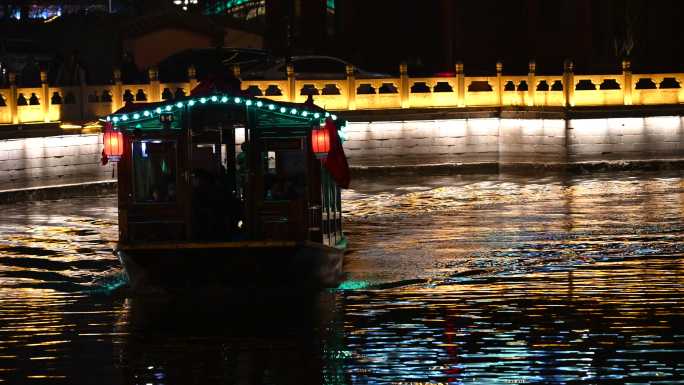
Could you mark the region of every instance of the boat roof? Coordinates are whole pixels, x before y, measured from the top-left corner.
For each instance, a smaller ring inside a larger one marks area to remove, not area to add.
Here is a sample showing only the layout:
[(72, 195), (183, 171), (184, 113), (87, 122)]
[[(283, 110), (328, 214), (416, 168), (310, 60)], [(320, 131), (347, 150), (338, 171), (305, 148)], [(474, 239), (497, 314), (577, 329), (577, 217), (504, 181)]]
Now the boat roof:
[[(320, 122), (329, 117), (337, 121), (339, 116), (313, 104), (312, 100), (306, 103), (297, 103), (277, 101), (265, 98), (250, 96), (239, 90), (239, 85), (237, 86), (220, 81), (209, 80), (202, 82), (187, 96), (165, 101), (148, 103), (135, 103), (129, 102), (117, 111), (106, 116), (104, 120), (111, 123), (113, 127), (126, 127), (147, 121), (158, 120), (160, 115), (175, 113), (185, 109), (206, 106), (223, 106), (227, 109), (236, 110), (252, 108), (257, 114), (272, 125), (280, 126), (289, 124), (298, 125)], [(344, 121), (336, 122), (338, 126), (344, 124)]]

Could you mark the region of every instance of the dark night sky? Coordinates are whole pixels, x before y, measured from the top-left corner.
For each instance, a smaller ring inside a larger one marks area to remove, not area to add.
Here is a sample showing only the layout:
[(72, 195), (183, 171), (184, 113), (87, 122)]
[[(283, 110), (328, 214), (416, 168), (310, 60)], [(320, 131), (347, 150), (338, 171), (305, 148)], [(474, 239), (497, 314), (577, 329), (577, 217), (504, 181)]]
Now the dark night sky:
[(419, 58), (430, 70), (450, 70), (454, 61), (463, 60), (467, 71), (492, 72), (497, 59), (503, 60), (506, 71), (525, 72), (528, 59), (536, 59), (539, 71), (561, 72), (563, 59), (570, 58), (574, 60), (578, 71), (587, 72), (615, 71), (628, 50), (636, 71), (640, 68), (654, 71), (681, 70), (684, 65), (684, 55), (680, 47), (684, 37), (684, 29), (680, 28), (684, 13), (684, 2), (677, 0), (521, 0), (442, 0), (426, 1), (356, 0), (338, 0), (342, 29), (340, 36), (347, 55), (358, 62), (384, 67), (405, 60), (416, 63)]
[[(336, 0), (336, 14), (334, 18), (325, 18), (325, 0), (301, 0), (300, 20), (295, 30), (298, 35), (293, 53), (329, 54), (345, 58), (366, 69), (397, 73), (400, 61), (407, 61), (411, 73), (453, 71), (454, 62), (462, 60), (468, 74), (492, 74), (497, 60), (503, 60), (505, 73), (526, 73), (528, 60), (536, 59), (538, 73), (561, 73), (564, 59), (573, 59), (578, 73), (610, 73), (619, 71), (621, 60), (626, 56), (631, 57), (633, 70), (649, 72), (684, 71), (684, 51), (681, 43), (684, 39), (684, 0), (404, 0)], [(116, 44), (104, 40), (97, 31), (103, 31), (127, 16), (120, 15), (110, 22), (94, 16), (82, 21), (40, 26), (41, 36), (49, 36), (49, 48), (60, 47), (65, 53), (78, 48), (84, 57), (91, 52), (99, 64), (103, 58), (112, 63), (117, 62)], [(287, 0), (265, 0), (270, 13), (264, 22), (267, 44), (277, 54), (285, 54)], [(0, 32), (29, 36), (31, 32), (6, 23)], [(151, 12), (159, 7), (150, 7), (138, 7), (137, 12)], [(145, 4), (166, 4), (166, 0), (145, 0)], [(111, 69), (107, 67), (100, 76), (109, 76)]]

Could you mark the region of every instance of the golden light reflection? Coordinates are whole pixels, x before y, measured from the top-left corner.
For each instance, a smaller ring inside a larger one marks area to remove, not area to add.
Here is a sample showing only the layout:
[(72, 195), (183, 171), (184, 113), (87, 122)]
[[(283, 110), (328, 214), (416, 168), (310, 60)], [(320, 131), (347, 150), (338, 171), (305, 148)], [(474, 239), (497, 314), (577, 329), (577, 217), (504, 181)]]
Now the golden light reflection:
[[(682, 215), (684, 184), (678, 174), (626, 174), (613, 175), (567, 176), (528, 178), (508, 176), (403, 178), (369, 183), (345, 192), (345, 224), (352, 249), (345, 266), (354, 284), (336, 294), (342, 303), (331, 313), (340, 318), (341, 331), (335, 352), (345, 352), (344, 370), (369, 383), (387, 376), (429, 378), (449, 384), (468, 379), (518, 379), (530, 382), (550, 381), (561, 368), (568, 381), (599, 381), (594, 372), (628, 368), (620, 360), (629, 354), (631, 370), (646, 372), (649, 359), (671, 370), (683, 343), (684, 334), (676, 323), (684, 312), (682, 303), (684, 222)], [(0, 220), (5, 237), (0, 243), (0, 274), (7, 274), (0, 283), (0, 321), (7, 338), (0, 342), (3, 356), (16, 356), (20, 345), (26, 357), (52, 364), (52, 358), (73, 354), (73, 345), (110, 343), (123, 351), (128, 348), (131, 324), (142, 321), (129, 310), (130, 300), (100, 307), (100, 301), (55, 285), (56, 277), (83, 290), (82, 282), (106, 275), (105, 271), (119, 264), (113, 256), (102, 252), (103, 242), (117, 235), (108, 226), (116, 221), (108, 210), (98, 222), (82, 213), (69, 215), (53, 206), (33, 210), (20, 231)], [(71, 274), (64, 266), (75, 266), (80, 274)]]

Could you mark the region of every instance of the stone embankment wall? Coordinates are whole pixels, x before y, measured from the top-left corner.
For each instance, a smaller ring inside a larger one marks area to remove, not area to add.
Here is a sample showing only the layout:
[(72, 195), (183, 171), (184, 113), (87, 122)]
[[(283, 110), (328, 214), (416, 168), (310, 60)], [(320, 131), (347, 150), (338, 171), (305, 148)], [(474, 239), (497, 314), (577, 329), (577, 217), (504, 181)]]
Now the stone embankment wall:
[(101, 134), (82, 134), (78, 135), (67, 135), (0, 140), (0, 190), (22, 189), (62, 184), (78, 183), (109, 180), (113, 179), (113, 164), (102, 166), (100, 162), (102, 147)]
[(348, 139), (344, 146), (351, 165), (359, 167), (388, 166), (411, 166), (427, 164), (455, 164), (496, 163), (504, 166), (508, 164), (572, 164), (584, 162), (668, 160), (684, 158), (684, 119), (680, 116), (659, 116), (641, 118), (543, 119), (477, 118), (399, 121), (387, 122), (351, 122), (346, 129)]
[(680, 116), (653, 116), (655, 117), (635, 118), (582, 119), (570, 120), (567, 134), (567, 141), (568, 161), (574, 162), (624, 160), (678, 159), (684, 157), (684, 118)]
[[(347, 139), (344, 145), (351, 166), (357, 168), (417, 166), (430, 165), (469, 166), (488, 165), (487, 170), (497, 167), (524, 168), (531, 165), (571, 165), (586, 162), (671, 160), (684, 160), (684, 116), (569, 119), (553, 117), (530, 118), (484, 117), (422, 119), (410, 119), (387, 121), (351, 121), (345, 129)], [(111, 180), (115, 177), (113, 163), (103, 167), (100, 162), (102, 148), (100, 134), (82, 134), (33, 138), (0, 140), (0, 191), (53, 185)]]

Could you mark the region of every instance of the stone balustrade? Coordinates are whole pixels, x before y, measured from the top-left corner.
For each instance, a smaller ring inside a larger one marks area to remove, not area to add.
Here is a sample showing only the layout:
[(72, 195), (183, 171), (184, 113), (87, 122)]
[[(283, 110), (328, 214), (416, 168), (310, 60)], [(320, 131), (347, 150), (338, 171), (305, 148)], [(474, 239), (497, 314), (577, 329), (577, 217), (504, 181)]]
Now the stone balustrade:
[[(536, 63), (530, 62), (527, 75), (518, 76), (504, 75), (503, 63), (497, 63), (493, 76), (466, 77), (463, 63), (457, 63), (452, 77), (409, 77), (407, 65), (401, 64), (398, 77), (376, 78), (357, 78), (353, 67), (349, 66), (339, 79), (303, 79), (288, 66), (286, 80), (242, 80), (242, 89), (251, 95), (281, 101), (304, 102), (311, 94), (316, 104), (329, 110), (376, 110), (381, 109), (497, 107), (517, 106), (562, 107), (676, 104), (684, 102), (684, 92), (681, 85), (684, 80), (684, 73), (632, 74), (629, 61), (623, 61), (621, 73), (598, 75), (575, 74), (572, 62), (565, 63), (563, 74), (557, 75), (537, 75)], [(94, 120), (115, 111), (127, 102), (152, 102), (171, 99), (186, 94), (197, 84), (196, 71), (191, 67), (188, 72), (188, 82), (164, 83), (159, 81), (156, 69), (149, 70), (149, 82), (145, 84), (122, 84), (120, 71), (114, 70), (114, 84), (61, 87), (48, 85), (46, 73), (41, 74), (41, 87), (23, 88), (16, 86), (16, 75), (10, 74), (10, 88), (0, 88), (0, 124), (17, 124), (39, 122), (80, 122)], [(233, 67), (233, 73), (239, 77), (241, 69)]]

